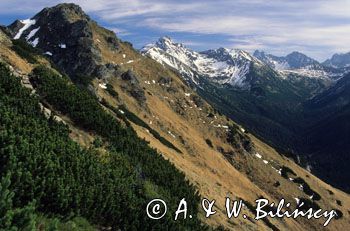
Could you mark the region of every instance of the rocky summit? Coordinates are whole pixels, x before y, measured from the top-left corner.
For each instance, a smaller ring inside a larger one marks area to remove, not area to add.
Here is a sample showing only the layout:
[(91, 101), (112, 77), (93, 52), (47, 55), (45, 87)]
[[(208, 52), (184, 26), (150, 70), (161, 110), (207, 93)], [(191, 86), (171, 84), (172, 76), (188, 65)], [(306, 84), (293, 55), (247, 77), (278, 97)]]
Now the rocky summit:
[[(79, 6), (72, 4), (61, 4), (51, 8), (45, 8), (31, 19), (20, 21), (16, 21), (8, 27), (15, 39), (24, 39), (33, 46), (40, 49), (55, 62), (56, 65), (69, 75), (76, 75), (97, 76), (102, 77), (104, 72), (113, 71), (112, 65), (104, 66), (100, 51), (94, 42), (94, 38), (93, 31), (97, 26), (96, 22), (90, 19), (82, 10)], [(117, 51), (119, 41), (113, 32), (103, 29), (107, 41), (111, 50)]]

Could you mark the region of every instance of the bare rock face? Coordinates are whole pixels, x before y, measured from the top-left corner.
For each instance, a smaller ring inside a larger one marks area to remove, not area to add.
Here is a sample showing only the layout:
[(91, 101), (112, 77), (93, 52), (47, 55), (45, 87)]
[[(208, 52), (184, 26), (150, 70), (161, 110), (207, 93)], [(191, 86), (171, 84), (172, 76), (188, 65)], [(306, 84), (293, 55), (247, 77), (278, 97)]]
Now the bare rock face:
[(122, 74), (121, 77), (124, 82), (122, 86), (123, 89), (128, 92), (131, 96), (137, 100), (140, 105), (144, 105), (146, 101), (146, 98), (145, 93), (141, 86), (140, 87), (138, 79), (136, 76), (131, 70), (128, 70), (128, 71)]
[(7, 34), (9, 35), (7, 36), (14, 37), (24, 25), (20, 20), (15, 20), (10, 26), (6, 27), (7, 26), (2, 26), (2, 28), (1, 29)]
[(93, 76), (104, 79), (108, 79), (112, 77), (120, 76), (122, 73), (121, 69), (120, 71), (120, 66), (116, 65), (117, 64), (113, 64), (107, 63), (109, 64), (102, 65), (98, 65), (95, 69), (93, 73)]
[(139, 82), (135, 74), (130, 70), (128, 70), (128, 71), (122, 74), (121, 78), (126, 81), (129, 81), (130, 83), (135, 85), (139, 83)]

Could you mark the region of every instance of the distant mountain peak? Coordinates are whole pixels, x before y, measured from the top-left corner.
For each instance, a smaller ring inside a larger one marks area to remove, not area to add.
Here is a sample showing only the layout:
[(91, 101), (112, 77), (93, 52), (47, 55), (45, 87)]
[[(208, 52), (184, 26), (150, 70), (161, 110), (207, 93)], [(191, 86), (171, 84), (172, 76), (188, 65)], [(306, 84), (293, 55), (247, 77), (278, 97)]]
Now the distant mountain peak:
[(249, 87), (250, 83), (246, 81), (246, 77), (250, 70), (252, 64), (263, 65), (261, 61), (252, 56), (248, 52), (238, 49), (230, 49), (222, 47), (216, 49), (212, 49), (200, 52), (197, 52), (185, 47), (183, 44), (174, 42), (170, 37), (161, 37), (156, 43), (147, 45), (141, 49), (141, 52), (148, 55), (160, 63), (165, 64), (177, 70), (188, 80), (193, 83), (198, 84), (199, 80), (199, 76), (220, 84), (229, 84), (236, 87), (243, 88)]
[(337, 68), (349, 68), (350, 66), (350, 52), (346, 52), (348, 53), (338, 53), (334, 54), (331, 58), (326, 60), (323, 64), (330, 67)]
[(285, 56), (277, 56), (269, 54), (268, 54), (264, 51), (256, 50), (253, 54), (255, 57), (263, 61), (267, 62), (269, 58), (270, 64), (273, 63), (277, 64), (275, 63), (277, 62), (282, 63), (284, 62), (289, 65), (284, 65), (286, 69), (290, 68), (291, 69), (296, 69), (305, 67), (311, 65), (319, 64), (317, 61), (300, 52), (296, 51), (294, 51)]
[(174, 43), (173, 39), (169, 36), (165, 35), (167, 36), (160, 37), (158, 41), (161, 42), (165, 42)]
[(332, 79), (339, 79), (344, 73), (340, 71), (333, 68), (329, 68), (310, 57), (298, 51), (294, 51), (285, 56), (277, 56), (269, 54), (263, 51), (256, 50), (253, 55), (258, 59), (270, 66), (272, 68), (278, 71), (283, 75), (287, 76), (291, 74), (293, 75), (297, 75), (305, 77), (315, 78)]
[(313, 59), (302, 53), (297, 51), (293, 51), (293, 52), (289, 54), (285, 57), (290, 67), (295, 69), (302, 68), (312, 65), (319, 65), (319, 62)]
[(253, 54), (253, 56), (258, 57), (260, 57), (265, 56), (265, 52), (261, 50), (255, 50)]
[(156, 46), (160, 48), (165, 50), (170, 49), (174, 49), (174, 47), (181, 47), (185, 48), (185, 46), (184, 45), (180, 43), (176, 43), (171, 37), (167, 36), (164, 36), (160, 38), (159, 39), (156, 43)]
[(201, 52), (199, 53), (207, 55), (208, 57), (216, 59), (220, 61), (230, 63), (228, 64), (234, 65), (238, 62), (253, 62), (253, 63), (261, 65), (263, 63), (258, 59), (257, 59), (247, 52), (243, 50), (234, 48), (235, 49), (230, 49), (221, 47), (217, 49), (213, 49)]
[(288, 62), (285, 57), (279, 57), (274, 55), (268, 54), (265, 51), (257, 50), (253, 53), (253, 56), (271, 67), (272, 68), (278, 71), (280, 71), (285, 70), (290, 68)]
[(287, 55), (288, 57), (288, 55), (293, 56), (299, 56), (308, 57), (306, 55), (298, 51), (293, 51)]

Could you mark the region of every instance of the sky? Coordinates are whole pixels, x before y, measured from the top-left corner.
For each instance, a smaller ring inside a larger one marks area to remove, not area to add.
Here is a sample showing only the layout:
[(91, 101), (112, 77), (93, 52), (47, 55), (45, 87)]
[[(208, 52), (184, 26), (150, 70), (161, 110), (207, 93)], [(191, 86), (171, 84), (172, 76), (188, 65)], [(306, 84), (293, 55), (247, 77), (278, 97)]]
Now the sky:
[[(350, 52), (350, 0), (229, 0), (69, 0), (79, 5), (95, 20), (101, 25), (116, 32), (117, 36), (122, 39), (133, 43), (136, 48), (140, 48), (145, 45), (156, 41), (159, 37), (166, 36), (172, 37), (174, 41), (183, 43), (188, 47), (198, 51), (222, 47), (242, 49), (251, 52), (257, 49), (276, 55), (285, 55), (293, 51), (299, 51), (322, 62), (336, 53)], [(67, 1), (53, 0), (34, 0), (30, 1), (12, 0), (0, 0), (0, 24), (8, 25), (16, 19), (25, 19), (33, 16), (44, 7), (49, 7)]]

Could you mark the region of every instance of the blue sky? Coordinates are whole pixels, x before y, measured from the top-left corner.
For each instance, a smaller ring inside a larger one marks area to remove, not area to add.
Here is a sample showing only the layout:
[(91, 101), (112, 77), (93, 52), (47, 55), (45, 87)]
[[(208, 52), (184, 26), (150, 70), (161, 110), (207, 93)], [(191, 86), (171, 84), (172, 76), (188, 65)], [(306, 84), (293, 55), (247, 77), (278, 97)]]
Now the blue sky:
[[(263, 50), (276, 55), (285, 55), (293, 51), (300, 51), (312, 57), (322, 61), (336, 53), (350, 52), (350, 0), (248, 0), (125, 0), (70, 0), (80, 5), (91, 17), (102, 25), (116, 32), (119, 37), (133, 43), (136, 48), (140, 48), (144, 45), (152, 42), (165, 35), (172, 37), (175, 41), (180, 42), (196, 50), (203, 50), (222, 47), (243, 49), (251, 52), (257, 49)], [(31, 17), (44, 7), (55, 5), (67, 1), (41, 0), (26, 1), (14, 0), (0, 0), (0, 24), (8, 24), (17, 19), (23, 19)]]

